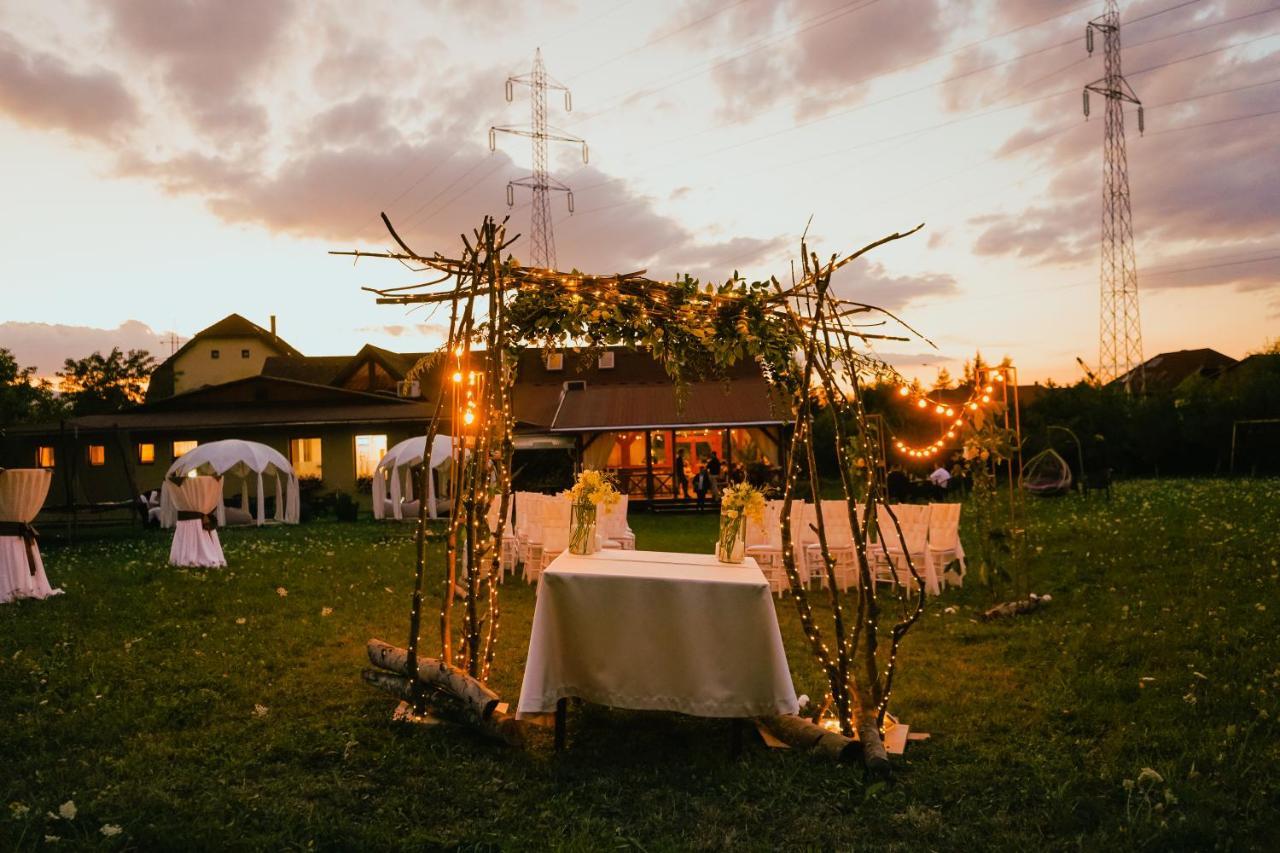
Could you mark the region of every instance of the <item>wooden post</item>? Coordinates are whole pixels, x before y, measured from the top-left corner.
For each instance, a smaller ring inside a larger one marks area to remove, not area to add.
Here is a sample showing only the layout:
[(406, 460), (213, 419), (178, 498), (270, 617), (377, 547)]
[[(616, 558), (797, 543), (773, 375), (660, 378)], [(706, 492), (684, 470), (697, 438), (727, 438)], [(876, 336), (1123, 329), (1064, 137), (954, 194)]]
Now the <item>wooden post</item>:
[(654, 484), (653, 459), (652, 448), (652, 431), (646, 428), (645, 433), (645, 452), (646, 474), (646, 490), (648, 502), (652, 504), (655, 495)]
[(554, 721), (554, 747), (557, 752), (563, 751), (565, 747), (566, 737), (567, 709), (567, 698), (561, 698), (557, 700)]

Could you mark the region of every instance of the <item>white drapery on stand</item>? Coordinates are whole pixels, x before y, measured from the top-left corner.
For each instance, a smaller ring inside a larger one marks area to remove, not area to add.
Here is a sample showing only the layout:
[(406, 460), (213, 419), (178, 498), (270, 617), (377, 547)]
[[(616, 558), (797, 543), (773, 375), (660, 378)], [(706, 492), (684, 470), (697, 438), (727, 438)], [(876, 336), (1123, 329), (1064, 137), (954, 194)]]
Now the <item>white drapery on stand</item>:
[(44, 598), (62, 593), (61, 589), (52, 588), (47, 579), (33, 528), (31, 524), (43, 505), (51, 484), (52, 471), (48, 469), (0, 469), (0, 531), (15, 530), (13, 534), (0, 533), (0, 604), (20, 598)]
[[(372, 480), (374, 517), (378, 519), (390, 518), (399, 519), (415, 516), (418, 508), (414, 499), (412, 467), (423, 463), (426, 436), (416, 436), (400, 442), (387, 451), (377, 465)], [(452, 455), (452, 439), (448, 436), (437, 435), (430, 456), (431, 476), (427, 477), (428, 483), (426, 496), (428, 518), (437, 518), (440, 507), (436, 487), (436, 474), (448, 475), (451, 469)]]
[[(251, 473), (256, 477), (256, 511), (253, 522), (259, 526), (266, 522), (264, 476), (274, 476), (276, 483), (275, 521), (292, 524), (298, 523), (300, 508), (298, 479), (288, 460), (279, 452), (264, 444), (238, 440), (222, 440), (198, 446), (175, 461), (167, 473), (166, 479), (186, 477), (195, 474), (224, 478), (233, 475), (241, 478), (241, 508), (246, 510), (245, 497), (248, 478)], [(162, 491), (160, 520), (163, 527), (174, 527), (177, 510), (164, 496), (170, 492)], [(216, 507), (219, 526), (226, 526), (226, 512), (220, 492)]]
[[(222, 499), (222, 483), (219, 477), (196, 476), (183, 478), (177, 483), (166, 481), (163, 488), (168, 490), (169, 502), (176, 507), (177, 518), (170, 556), (171, 565), (187, 567), (218, 567), (227, 565), (216, 529), (210, 529)], [(201, 517), (184, 517), (195, 514)]]

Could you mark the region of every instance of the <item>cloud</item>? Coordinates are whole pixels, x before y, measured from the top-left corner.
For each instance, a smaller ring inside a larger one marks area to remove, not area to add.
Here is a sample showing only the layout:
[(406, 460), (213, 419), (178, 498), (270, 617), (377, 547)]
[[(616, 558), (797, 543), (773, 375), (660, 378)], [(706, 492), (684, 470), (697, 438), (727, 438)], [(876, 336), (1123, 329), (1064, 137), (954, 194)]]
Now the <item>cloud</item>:
[(261, 3), (254, 0), (119, 0), (106, 6), (114, 36), (138, 58), (161, 68), (165, 83), (200, 129), (229, 139), (248, 138), (266, 131), (269, 123), (266, 111), (253, 96), (252, 79), (278, 55), (276, 51), (294, 16), (294, 3), (284, 0)]
[(63, 367), (64, 360), (68, 358), (80, 359), (96, 351), (107, 352), (116, 347), (126, 352), (131, 349), (145, 349), (160, 360), (168, 356), (170, 348), (164, 336), (138, 320), (129, 320), (114, 329), (58, 324), (17, 322), (11, 321), (0, 323), (0, 346), (11, 350), (19, 363), (24, 366), (35, 366), (39, 375), (50, 378)]
[(34, 128), (59, 130), (78, 136), (106, 141), (132, 126), (138, 119), (138, 106), (117, 74), (105, 69), (77, 70), (58, 57), (25, 47), (9, 34), (0, 32), (0, 111), (21, 123)]
[(896, 276), (889, 273), (880, 263), (861, 258), (836, 273), (833, 279), (833, 289), (840, 297), (877, 306), (892, 311), (896, 311), (910, 304), (929, 299), (944, 299), (955, 295), (960, 291), (954, 277), (947, 274), (934, 273)]

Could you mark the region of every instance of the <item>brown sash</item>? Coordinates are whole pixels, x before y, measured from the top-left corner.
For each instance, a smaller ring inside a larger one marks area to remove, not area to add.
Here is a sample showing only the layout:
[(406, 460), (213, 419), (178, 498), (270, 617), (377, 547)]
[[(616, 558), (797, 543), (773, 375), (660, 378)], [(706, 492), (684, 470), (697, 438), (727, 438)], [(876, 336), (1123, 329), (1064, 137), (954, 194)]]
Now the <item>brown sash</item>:
[(0, 521), (0, 536), (13, 536), (22, 538), (24, 541), (29, 571), (33, 577), (36, 573), (36, 543), (38, 539), (38, 532), (34, 526), (25, 522), (10, 522)]
[(189, 520), (201, 520), (203, 530), (208, 531), (216, 530), (217, 526), (217, 521), (216, 512), (204, 513), (186, 510), (179, 510), (177, 514), (178, 521)]

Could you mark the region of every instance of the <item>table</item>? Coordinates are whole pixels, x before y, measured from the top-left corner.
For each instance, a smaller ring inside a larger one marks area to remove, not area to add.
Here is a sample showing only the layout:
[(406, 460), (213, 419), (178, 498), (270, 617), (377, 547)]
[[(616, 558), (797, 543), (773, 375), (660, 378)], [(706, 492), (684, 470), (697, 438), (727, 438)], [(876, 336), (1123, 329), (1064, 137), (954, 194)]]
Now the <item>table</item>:
[(222, 499), (223, 485), (220, 477), (197, 476), (181, 478), (179, 483), (166, 481), (164, 485), (178, 514), (170, 554), (170, 564), (182, 567), (223, 567), (226, 563), (216, 529), (216, 510)]
[(51, 485), (52, 473), (51, 469), (0, 469), (0, 604), (20, 598), (44, 598), (62, 593), (49, 584), (38, 546), (36, 530), (31, 524), (42, 507)]
[(558, 736), (563, 730), (563, 698), (574, 697), (598, 704), (629, 709), (673, 711), (703, 717), (737, 718), (797, 713), (797, 700), (777, 621), (770, 586), (753, 559), (737, 565), (720, 564), (713, 555), (611, 550), (589, 555), (560, 554), (540, 576), (527, 661), (517, 711), (519, 717), (557, 712)]

